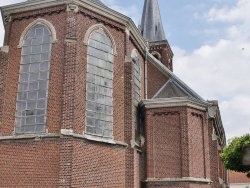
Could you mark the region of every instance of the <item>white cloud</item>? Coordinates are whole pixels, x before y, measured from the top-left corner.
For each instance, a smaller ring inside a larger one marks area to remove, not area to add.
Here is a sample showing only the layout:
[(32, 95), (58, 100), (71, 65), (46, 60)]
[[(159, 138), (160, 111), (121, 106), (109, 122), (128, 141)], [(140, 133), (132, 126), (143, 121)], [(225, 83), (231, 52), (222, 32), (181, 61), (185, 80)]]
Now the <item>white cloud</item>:
[(102, 2), (110, 8), (117, 11), (118, 12), (125, 15), (129, 17), (134, 21), (134, 22), (136, 26), (139, 22), (140, 20), (140, 16), (142, 15), (138, 14), (141, 12), (138, 10), (138, 7), (134, 5), (124, 7), (124, 6), (119, 5), (119, 1), (115, 0), (102, 0)]
[(224, 28), (227, 35), (223, 36), (213, 44), (208, 44), (204, 45), (190, 53), (189, 54), (183, 50), (177, 47), (172, 47), (175, 54), (175, 73), (203, 97), (210, 100), (214, 99), (218, 99), (220, 103), (221, 112), (226, 133), (228, 138), (239, 136), (243, 134), (250, 133), (250, 76), (249, 72), (250, 68), (250, 16), (249, 12), (250, 8), (250, 1), (246, 0), (239, 0), (236, 6), (230, 9), (226, 8), (219, 9), (213, 8), (207, 13), (207, 21), (210, 22), (226, 23), (229, 25)]
[(232, 98), (230, 100), (221, 102), (220, 105), (221, 112), (223, 112), (223, 120), (224, 126), (226, 129), (227, 134), (227, 138), (233, 138), (233, 137), (242, 135), (248, 133), (250, 133), (250, 118), (249, 120), (250, 112), (249, 108), (250, 104), (250, 95), (246, 96), (240, 95), (239, 93), (239, 95)]
[(249, 11), (250, 9), (250, 4), (249, 0), (238, 0), (236, 6), (232, 7), (234, 8), (229, 8), (225, 7), (220, 9), (216, 8), (213, 8), (208, 12), (207, 17), (209, 21), (218, 21), (235, 22), (241, 21), (246, 22), (244, 21), (249, 21), (250, 17)]
[[(4, 34), (5, 32), (4, 27), (2, 21), (0, 21), (0, 48), (2, 46), (4, 38)], [(0, 13), (0, 17), (1, 19), (1, 15)]]
[[(250, 66), (250, 50), (246, 51), (239, 48), (240, 44), (236, 44), (232, 41), (227, 41), (221, 40), (215, 46), (205, 45), (189, 54), (182, 50), (175, 47), (172, 49), (175, 53), (175, 65), (174, 69), (176, 74), (181, 78), (204, 98), (208, 100), (218, 99), (220, 103), (222, 117), (228, 138), (241, 135), (246, 133), (250, 133), (250, 78), (249, 74)], [(237, 127), (237, 131), (233, 130)], [(247, 46), (250, 49), (250, 45)]]
[(115, 10), (116, 10), (116, 11), (125, 15), (129, 17), (134, 21), (135, 25), (139, 25), (138, 24), (140, 20), (139, 10), (138, 10), (136, 6), (122, 7), (123, 6), (114, 5), (110, 7)]

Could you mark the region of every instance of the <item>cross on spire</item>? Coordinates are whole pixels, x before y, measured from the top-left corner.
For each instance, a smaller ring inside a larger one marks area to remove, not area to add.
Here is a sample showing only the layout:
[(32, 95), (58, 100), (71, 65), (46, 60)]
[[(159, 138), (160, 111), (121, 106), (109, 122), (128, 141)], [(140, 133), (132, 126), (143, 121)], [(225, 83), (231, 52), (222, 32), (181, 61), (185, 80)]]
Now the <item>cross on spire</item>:
[(143, 13), (142, 18), (141, 25), (139, 28), (143, 37), (151, 42), (155, 41), (159, 41), (166, 40), (164, 31), (162, 23), (160, 11), (158, 3), (158, 0), (145, 0), (144, 5)]

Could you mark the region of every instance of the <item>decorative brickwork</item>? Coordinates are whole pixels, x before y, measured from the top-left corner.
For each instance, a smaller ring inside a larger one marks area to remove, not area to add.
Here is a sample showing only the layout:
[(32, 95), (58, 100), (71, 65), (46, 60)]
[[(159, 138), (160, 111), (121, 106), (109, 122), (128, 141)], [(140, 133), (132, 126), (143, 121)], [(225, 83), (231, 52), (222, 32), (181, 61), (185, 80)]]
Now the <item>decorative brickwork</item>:
[(154, 55), (156, 59), (157, 59), (163, 63), (169, 70), (173, 71), (173, 53), (167, 41), (162, 41), (158, 42), (151, 42), (150, 45), (150, 53)]
[(190, 171), (189, 174), (190, 177), (200, 178), (204, 178), (205, 176), (205, 162), (204, 143), (204, 117), (203, 113), (198, 112), (194, 111), (196, 112), (190, 110), (190, 111), (187, 112), (191, 114), (189, 114), (188, 125), (189, 154), (190, 159), (189, 164)]
[(7, 70), (8, 58), (8, 53), (5, 53), (0, 51), (0, 134), (1, 136), (2, 121), (3, 111), (4, 101), (5, 93), (5, 89), (6, 85), (4, 84), (7, 82), (5, 82)]
[[(0, 187), (68, 187), (101, 188), (215, 188), (221, 187), (219, 177), (225, 181), (226, 177), (218, 157), (218, 140), (212, 140), (212, 136), (214, 127), (220, 128), (219, 138), (224, 136), (222, 124), (218, 124), (218, 116), (212, 117), (208, 111), (211, 105), (198, 96), (172, 73), (172, 52), (167, 43), (147, 44), (130, 19), (99, 4), (93, 4), (89, 1), (76, 0), (72, 3), (53, 0), (47, 3), (43, 1), (28, 1), (2, 9), (6, 31), (3, 51), (9, 51), (8, 53), (0, 52), (0, 177)], [(25, 31), (34, 23), (38, 22), (42, 20), (55, 28), (52, 32), (56, 36), (52, 40), (46, 128), (45, 133), (16, 134), (15, 127), (15, 117), (21, 54), (20, 42), (25, 35)], [(97, 135), (86, 134), (86, 88), (87, 66), (88, 43), (86, 39), (89, 35), (88, 30), (96, 26), (104, 28), (114, 43), (113, 92), (113, 135), (109, 137)], [(189, 98), (177, 96), (173, 92), (171, 96), (164, 98), (164, 93), (158, 99), (151, 99), (169, 79), (174, 80), (182, 89), (186, 93), (192, 93)], [(141, 83), (134, 84), (135, 65), (131, 56), (136, 51), (140, 64)], [(150, 53), (159, 57), (160, 63)], [(135, 100), (135, 89), (137, 89), (137, 100)], [(140, 96), (140, 104), (136, 103)], [(219, 145), (223, 145), (223, 138)], [(218, 112), (217, 105), (214, 111)]]

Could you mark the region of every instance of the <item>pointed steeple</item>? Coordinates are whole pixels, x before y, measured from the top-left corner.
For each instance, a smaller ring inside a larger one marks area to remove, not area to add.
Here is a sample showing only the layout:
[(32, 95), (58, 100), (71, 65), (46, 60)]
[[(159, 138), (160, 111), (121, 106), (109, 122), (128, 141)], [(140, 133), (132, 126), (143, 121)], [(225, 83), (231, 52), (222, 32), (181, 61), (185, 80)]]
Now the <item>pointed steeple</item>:
[(141, 33), (145, 39), (149, 40), (150, 42), (157, 41), (161, 41), (166, 39), (162, 23), (160, 11), (158, 3), (158, 0), (145, 0), (141, 24), (139, 30), (140, 28)]

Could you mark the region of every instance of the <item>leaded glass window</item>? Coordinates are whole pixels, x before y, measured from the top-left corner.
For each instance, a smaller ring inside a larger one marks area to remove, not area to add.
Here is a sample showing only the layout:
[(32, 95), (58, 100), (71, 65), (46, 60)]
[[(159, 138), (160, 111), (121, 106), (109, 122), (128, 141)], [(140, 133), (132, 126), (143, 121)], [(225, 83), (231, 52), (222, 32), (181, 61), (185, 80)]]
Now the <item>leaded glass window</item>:
[(140, 95), (141, 89), (141, 75), (140, 64), (139, 59), (137, 54), (135, 53), (133, 58), (134, 66), (134, 98), (136, 105), (140, 102), (141, 94)]
[(134, 53), (132, 57), (133, 58), (134, 66), (134, 88), (133, 92), (134, 98), (134, 122), (135, 128), (139, 133), (141, 128), (140, 126), (139, 115), (139, 110), (138, 103), (140, 102), (141, 98), (141, 73), (140, 62), (137, 53)]
[(15, 125), (16, 129), (16, 133), (40, 133), (45, 132), (46, 117), (47, 109), (48, 88), (49, 80), (50, 61), (51, 51), (51, 44), (52, 38), (50, 30), (46, 26), (41, 24), (37, 24), (29, 30), (24, 38), (23, 43), (22, 49), (20, 70), (19, 79), (18, 92), (17, 96), (16, 119)]
[(87, 69), (87, 74), (86, 89), (87, 87), (86, 96), (86, 133), (106, 137), (112, 137), (113, 131), (113, 61), (114, 57), (113, 53), (113, 49), (111, 40), (104, 30), (100, 28), (92, 32), (90, 35), (88, 43)]

